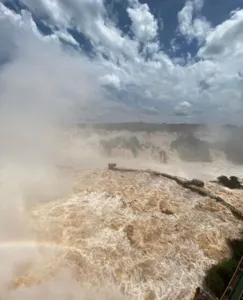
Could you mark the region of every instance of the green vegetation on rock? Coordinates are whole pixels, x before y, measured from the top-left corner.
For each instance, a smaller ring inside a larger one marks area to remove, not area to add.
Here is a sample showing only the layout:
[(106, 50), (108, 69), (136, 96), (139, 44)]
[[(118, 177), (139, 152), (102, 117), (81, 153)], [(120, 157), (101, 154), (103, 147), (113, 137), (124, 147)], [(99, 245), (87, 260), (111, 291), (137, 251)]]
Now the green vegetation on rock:
[(211, 293), (220, 298), (223, 294), (229, 283), (235, 271), (240, 260), (243, 255), (243, 240), (233, 240), (228, 242), (232, 252), (232, 256), (230, 259), (222, 261), (218, 264), (213, 266), (212, 268), (208, 270), (204, 283), (206, 287)]

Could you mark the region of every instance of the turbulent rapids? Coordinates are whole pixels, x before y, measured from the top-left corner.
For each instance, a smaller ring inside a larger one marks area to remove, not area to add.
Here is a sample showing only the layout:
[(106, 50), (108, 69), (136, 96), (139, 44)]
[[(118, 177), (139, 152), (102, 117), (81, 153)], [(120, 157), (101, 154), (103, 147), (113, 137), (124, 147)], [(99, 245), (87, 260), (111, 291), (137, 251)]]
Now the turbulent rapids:
[[(192, 161), (184, 161), (170, 143), (176, 140), (176, 133), (139, 133), (89, 130), (80, 130), (59, 136), (54, 147), (48, 147), (48, 155), (42, 151), (28, 160), (26, 154), (15, 160), (11, 157), (5, 155), (1, 162), (0, 179), (0, 299), (12, 300), (21, 299), (142, 299), (146, 300), (165, 299), (189, 300), (193, 297), (196, 287), (201, 286), (207, 269), (215, 263), (231, 255), (226, 240), (241, 237), (243, 227), (241, 221), (235, 217), (229, 209), (214, 200), (187, 189), (168, 178), (153, 175), (139, 170), (152, 169), (165, 172), (188, 179), (197, 178), (205, 181), (205, 188), (224, 199), (243, 213), (242, 190), (230, 190), (209, 181), (223, 174), (228, 175), (242, 174), (243, 168), (234, 164), (227, 159), (224, 152), (214, 148), (210, 149), (212, 160)], [(107, 162), (115, 162), (124, 167), (135, 167), (139, 172), (121, 172), (107, 169)]]

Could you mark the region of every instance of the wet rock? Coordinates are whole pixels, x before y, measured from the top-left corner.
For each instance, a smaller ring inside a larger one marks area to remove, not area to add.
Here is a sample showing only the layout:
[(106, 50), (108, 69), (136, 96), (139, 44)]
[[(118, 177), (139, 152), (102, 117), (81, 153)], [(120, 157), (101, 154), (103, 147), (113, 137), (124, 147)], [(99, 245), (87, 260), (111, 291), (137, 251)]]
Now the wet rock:
[(116, 168), (117, 164), (115, 163), (109, 163), (108, 166), (109, 169), (112, 170)]
[(228, 188), (233, 189), (242, 189), (243, 187), (243, 185), (239, 178), (235, 176), (231, 176), (228, 178), (227, 176), (223, 175), (217, 178), (218, 183)]
[(191, 185), (196, 186), (202, 188), (204, 187), (204, 182), (198, 179), (193, 179), (188, 181), (187, 180), (186, 185)]
[(234, 176), (230, 176), (230, 180), (232, 184), (235, 188), (239, 188), (243, 187), (242, 184), (242, 183), (238, 177)]

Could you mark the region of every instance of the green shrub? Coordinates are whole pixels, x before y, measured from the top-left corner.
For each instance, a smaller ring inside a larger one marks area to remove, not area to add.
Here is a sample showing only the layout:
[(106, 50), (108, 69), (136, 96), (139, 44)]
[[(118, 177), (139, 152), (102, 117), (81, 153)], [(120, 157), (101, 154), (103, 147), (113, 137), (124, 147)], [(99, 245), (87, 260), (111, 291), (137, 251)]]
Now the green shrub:
[(233, 240), (228, 242), (232, 252), (232, 256), (230, 259), (222, 261), (218, 264), (209, 269), (207, 273), (204, 282), (205, 287), (210, 290), (215, 296), (220, 298), (223, 294), (229, 283), (235, 271), (240, 260), (243, 255), (243, 240)]
[(218, 273), (217, 272), (216, 266), (211, 268), (208, 272), (205, 279), (205, 284), (208, 289), (216, 296), (219, 297), (222, 295), (225, 288), (225, 285), (222, 279)]
[(243, 241), (241, 240), (233, 240), (229, 242), (230, 248), (232, 249), (233, 257), (238, 261), (242, 258), (243, 254)]

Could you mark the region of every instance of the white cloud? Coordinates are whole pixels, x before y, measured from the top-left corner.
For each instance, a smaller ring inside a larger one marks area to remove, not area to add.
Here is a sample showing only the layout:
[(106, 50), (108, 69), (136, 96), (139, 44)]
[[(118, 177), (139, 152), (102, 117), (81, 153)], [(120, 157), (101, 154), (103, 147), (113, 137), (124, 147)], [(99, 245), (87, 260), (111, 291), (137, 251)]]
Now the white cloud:
[(19, 1), (21, 2), (27, 6), (31, 11), (41, 18), (43, 17), (48, 19), (48, 21), (62, 27), (62, 28), (66, 28), (70, 22), (70, 15), (67, 13), (66, 15), (64, 12), (58, 1), (42, 0), (38, 1), (28, 0), (23, 0)]
[(83, 1), (71, 0), (68, 1), (64, 0), (20, 0), (28, 6), (28, 8), (38, 16), (47, 18), (50, 24), (59, 27), (61, 31), (76, 27), (77, 30), (85, 34), (99, 51), (104, 52), (110, 59), (114, 59), (115, 56), (119, 51), (120, 55), (134, 56), (136, 49), (136, 43), (130, 41), (125, 37), (124, 37), (119, 29), (115, 27), (111, 20), (106, 19), (106, 11), (102, 0), (87, 0)]
[[(89, 106), (92, 107), (94, 102), (98, 102), (102, 100), (102, 95), (97, 75), (103, 75), (88, 58), (72, 51), (62, 49), (61, 45), (57, 39), (49, 38), (50, 39), (40, 38), (40, 33), (36, 33), (37, 29), (32, 27), (33, 21), (29, 14), (27, 19), (24, 11), (21, 18), (17, 18), (8, 13), (0, 17), (0, 35), (1, 45), (13, 43), (11, 55), (11, 61), (7, 63), (0, 73), (0, 94), (1, 116), (9, 113), (30, 115), (31, 114), (35, 117), (55, 118), (74, 117), (76, 112), (76, 108), (81, 109), (80, 114), (82, 117), (82, 108)], [(0, 57), (4, 56), (7, 61), (6, 50), (0, 46)]]
[(190, 111), (190, 109), (192, 106), (189, 102), (185, 101), (184, 101), (182, 102), (181, 102), (174, 107), (174, 114), (178, 116), (188, 116)]
[(118, 76), (114, 74), (108, 74), (104, 76), (101, 79), (101, 83), (104, 85), (110, 86), (114, 87), (118, 89), (120, 88), (120, 80)]
[(154, 107), (150, 106), (152, 107), (148, 106), (141, 106), (142, 111), (148, 114), (153, 115), (158, 115), (160, 114), (159, 110)]
[(67, 43), (71, 44), (71, 45), (79, 47), (79, 43), (68, 33), (64, 31), (54, 31), (54, 35), (58, 37), (60, 39), (66, 42)]
[(190, 108), (191, 106), (192, 105), (188, 102), (184, 101), (185, 102), (182, 102), (178, 105), (182, 108)]
[(195, 9), (199, 11), (202, 7), (202, 1), (196, 1), (195, 4), (192, 0), (188, 0), (185, 5), (182, 9), (178, 14), (178, 18), (179, 26), (178, 25), (179, 32), (187, 38), (190, 43), (194, 37), (195, 38), (200, 42), (202, 42), (206, 37), (210, 30), (210, 25), (206, 19), (202, 17), (197, 17), (193, 20), (193, 16)]
[(202, 7), (203, 9), (204, 4), (204, 0), (194, 0), (194, 4), (196, 11), (201, 11)]
[(152, 43), (147, 43), (144, 48), (144, 51), (148, 51), (147, 52), (152, 55), (153, 54), (158, 53), (160, 47), (158, 42), (150, 42)]
[(14, 13), (11, 10), (7, 9), (0, 1), (0, 18), (2, 19), (6, 17), (11, 21), (14, 22), (21, 22), (21, 17), (18, 15)]
[[(1, 3), (0, 8), (0, 61), (11, 60), (0, 71), (0, 103), (5, 99), (10, 99), (8, 106), (13, 106), (23, 102), (54, 113), (56, 109), (66, 113), (69, 109), (82, 116), (88, 115), (99, 116), (100, 121), (104, 115), (106, 121), (110, 118), (117, 121), (129, 114), (129, 118), (148, 115), (155, 120), (157, 111), (159, 121), (163, 111), (164, 117), (171, 114), (176, 110), (200, 110), (202, 121), (214, 120), (227, 116), (227, 122), (235, 121), (238, 108), (243, 106), (242, 101), (243, 87), (240, 72), (243, 68), (242, 37), (242, 11), (238, 10), (231, 15), (230, 19), (213, 28), (199, 15), (203, 2), (198, 0), (186, 2), (185, 6), (179, 14), (179, 30), (190, 41), (194, 38), (205, 43), (198, 52), (197, 62), (189, 58), (182, 63), (180, 58), (171, 58), (162, 50), (158, 32), (157, 21), (148, 8), (137, 1), (129, 1), (129, 8), (134, 14), (132, 25), (135, 37), (126, 36), (107, 16), (103, 1), (99, 0), (87, 0), (83, 1), (45, 0), (36, 1), (22, 0), (36, 16), (45, 17), (45, 21), (54, 29), (53, 34), (47, 37), (41, 36), (30, 14), (23, 11), (21, 15), (14, 14)], [(83, 32), (93, 46), (94, 56), (91, 60), (81, 51), (64, 50), (58, 38), (64, 39), (77, 48), (77, 41), (68, 33), (71, 28)], [(216, 42), (220, 51), (214, 52)], [(234, 104), (234, 110), (230, 110), (230, 103)], [(201, 88), (204, 81), (208, 88)], [(192, 19), (195, 12), (198, 18)], [(143, 41), (143, 50), (139, 49)], [(80, 109), (71, 109), (75, 106)]]
[(132, 3), (132, 7), (128, 7), (127, 10), (129, 16), (132, 22), (132, 26), (131, 27), (132, 31), (137, 39), (142, 42), (146, 42), (151, 40), (155, 38), (157, 34), (158, 26), (157, 20), (154, 17), (151, 13), (147, 4), (141, 4), (137, 1), (133, 1)]
[(234, 12), (231, 16), (230, 19), (217, 26), (206, 38), (206, 43), (204, 47), (200, 49), (199, 54), (202, 57), (210, 58), (238, 56), (239, 55), (243, 55), (243, 9)]

